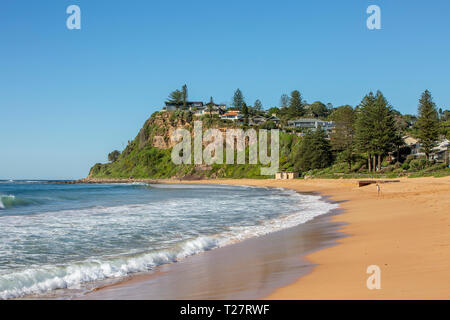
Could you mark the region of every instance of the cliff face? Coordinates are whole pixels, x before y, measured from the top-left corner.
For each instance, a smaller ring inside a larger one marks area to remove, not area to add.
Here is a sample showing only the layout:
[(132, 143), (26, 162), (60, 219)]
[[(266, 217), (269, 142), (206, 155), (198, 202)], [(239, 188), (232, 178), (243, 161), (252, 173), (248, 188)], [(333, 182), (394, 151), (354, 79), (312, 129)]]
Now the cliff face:
[[(175, 165), (171, 159), (171, 149), (178, 143), (170, 140), (175, 130), (181, 128), (189, 130), (193, 136), (193, 128), (196, 118), (184, 112), (166, 112), (162, 113), (156, 112), (144, 124), (135, 139), (131, 141), (115, 162), (104, 164), (97, 164), (91, 168), (89, 175), (91, 179), (100, 178), (104, 179), (119, 178), (149, 179), (162, 178), (172, 178), (193, 179), (226, 177), (231, 178), (241, 178), (245, 177), (252, 178), (260, 177), (260, 165), (215, 165), (210, 166), (204, 165)], [(238, 127), (232, 123), (207, 116), (202, 119), (204, 130), (210, 128), (219, 129), (225, 135), (226, 129)]]
[[(187, 118), (186, 114), (182, 112), (177, 113), (171, 112), (165, 112), (163, 113), (157, 113), (147, 120), (143, 127), (138, 134), (139, 143), (139, 147), (142, 148), (150, 144), (154, 147), (161, 149), (169, 149), (174, 147), (178, 142), (171, 141), (171, 137), (177, 129), (185, 129), (191, 132), (191, 136), (193, 139), (194, 125), (194, 121), (202, 120), (203, 125), (203, 131), (209, 128), (213, 128), (221, 131), (224, 141), (226, 141), (226, 130), (232, 128), (237, 128), (240, 127), (228, 121), (223, 121), (216, 117), (216, 118), (211, 119), (207, 116), (202, 119), (194, 117), (191, 119)], [(208, 144), (206, 141), (204, 145)]]

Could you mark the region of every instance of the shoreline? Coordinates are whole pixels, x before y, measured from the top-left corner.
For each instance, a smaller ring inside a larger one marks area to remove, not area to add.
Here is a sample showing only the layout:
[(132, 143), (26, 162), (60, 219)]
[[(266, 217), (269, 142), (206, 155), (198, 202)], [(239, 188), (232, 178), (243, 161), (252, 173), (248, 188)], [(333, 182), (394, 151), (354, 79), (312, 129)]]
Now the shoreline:
[[(233, 180), (168, 181), (163, 183), (227, 184), (286, 188), (302, 192), (318, 192), (334, 201), (339, 201), (344, 212), (331, 218), (332, 222), (347, 224), (338, 231), (349, 236), (338, 240), (338, 245), (308, 254), (305, 258), (314, 265), (313, 271), (278, 289), (265, 297), (269, 299), (450, 299), (450, 276), (448, 272), (450, 268), (450, 177), (434, 178), (401, 178), (399, 183), (381, 184), (381, 196), (377, 196), (376, 185), (371, 185), (359, 188), (356, 179), (269, 180), (251, 180), (247, 179)], [(369, 275), (365, 272), (370, 265), (378, 265), (381, 270), (381, 290), (369, 290), (365, 284)]]
[[(208, 288), (209, 294), (196, 294), (195, 299), (235, 299), (237, 294), (242, 299), (262, 299), (276, 288), (289, 284), (301, 275), (311, 271), (312, 265), (306, 261), (299, 261), (297, 257), (335, 244), (334, 240), (339, 237), (335, 227), (329, 220), (330, 216), (341, 213), (337, 206), (317, 193), (294, 192), (285, 188), (281, 191), (274, 187), (274, 192), (283, 194), (294, 199), (290, 206), (285, 208), (281, 213), (289, 217), (296, 217), (292, 222), (289, 218), (286, 222), (269, 220), (268, 227), (268, 232), (257, 233), (250, 237), (245, 235), (226, 245), (217, 247), (213, 250), (207, 250), (198, 254), (201, 258), (190, 256), (177, 262), (161, 265), (152, 270), (134, 273), (118, 278), (109, 278), (102, 280), (84, 283), (77, 288), (57, 289), (47, 292), (26, 295), (14, 299), (90, 299), (94, 296), (103, 299), (104, 293), (111, 289), (140, 282), (157, 279), (162, 275), (168, 274), (174, 265), (185, 264), (184, 268), (174, 267), (185, 274), (190, 271), (185, 269), (187, 264), (191, 264), (192, 270), (199, 269), (206, 265), (211, 269), (215, 268), (217, 272), (210, 272), (206, 277), (198, 278), (199, 282), (210, 282), (211, 278), (223, 279), (221, 275), (227, 273), (227, 268), (218, 268), (217, 265), (228, 264), (229, 269), (235, 269), (237, 264), (243, 269), (253, 274), (243, 276), (244, 272), (238, 272), (229, 282), (235, 282), (233, 286), (228, 285), (227, 291)], [(253, 284), (248, 283), (245, 293), (237, 287), (242, 287), (242, 283), (257, 275), (252, 268), (247, 267), (252, 264), (248, 257), (255, 253), (255, 249), (259, 250), (258, 257), (251, 258), (270, 272), (261, 269), (259, 274), (266, 278), (275, 278), (267, 283), (254, 278)], [(184, 295), (172, 296), (168, 295), (166, 299), (184, 299), (190, 297), (192, 293), (185, 290)], [(240, 251), (240, 257), (248, 262), (233, 263), (235, 253)], [(239, 196), (245, 197), (247, 191), (252, 189), (241, 185)], [(161, 297), (149, 296), (149, 292), (143, 292), (142, 296), (151, 299), (158, 299)], [(179, 184), (179, 181), (164, 181), (160, 180), (159, 183)], [(125, 293), (120, 297), (127, 300), (129, 296)], [(270, 211), (272, 202), (265, 202)], [(266, 250), (267, 245), (272, 247), (272, 253)], [(256, 187), (270, 191), (271, 187)], [(283, 275), (274, 276), (270, 273), (278, 273)], [(307, 244), (298, 245), (299, 240)], [(256, 206), (254, 212), (259, 213)], [(308, 234), (303, 237), (304, 230)], [(222, 284), (218, 281), (217, 288)], [(286, 241), (287, 236), (292, 240)], [(306, 215), (301, 212), (311, 213)], [(188, 180), (184, 184), (190, 184)], [(274, 243), (278, 245), (276, 249)]]
[[(131, 299), (160, 300), (164, 299), (187, 300), (236, 300), (263, 299), (278, 288), (285, 286), (293, 282), (299, 277), (306, 275), (313, 270), (314, 265), (303, 257), (308, 254), (334, 246), (342, 235), (338, 231), (342, 224), (331, 222), (331, 218), (342, 213), (341, 208), (335, 208), (304, 223), (259, 236), (253, 237), (225, 246), (206, 251), (171, 264), (162, 265), (151, 271), (132, 275), (114, 283), (100, 287), (86, 294), (73, 298), (77, 300), (102, 300)], [(297, 192), (301, 194), (320, 196), (320, 201), (331, 202), (320, 194)], [(187, 180), (184, 184), (191, 184)], [(238, 184), (233, 184), (237, 186), (245, 186)]]

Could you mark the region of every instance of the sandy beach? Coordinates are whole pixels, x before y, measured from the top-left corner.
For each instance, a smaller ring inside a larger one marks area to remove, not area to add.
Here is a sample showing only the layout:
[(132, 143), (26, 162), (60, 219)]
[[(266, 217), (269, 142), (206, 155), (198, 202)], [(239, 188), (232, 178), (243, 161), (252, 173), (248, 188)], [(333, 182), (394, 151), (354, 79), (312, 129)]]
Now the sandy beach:
[[(381, 196), (378, 197), (375, 184), (359, 188), (356, 180), (301, 180), (285, 181), (267, 180), (209, 181), (207, 183), (226, 183), (289, 188), (304, 192), (314, 191), (330, 196), (332, 200), (339, 201), (345, 213), (332, 217), (334, 221), (347, 223), (339, 230), (349, 236), (339, 240), (339, 245), (312, 253), (305, 258), (316, 265), (313, 271), (289, 285), (276, 290), (266, 298), (271, 299), (450, 299), (450, 293), (450, 210), (450, 177), (445, 178), (430, 178), (402, 179), (397, 183), (381, 184)], [(378, 265), (381, 270), (381, 290), (369, 290), (365, 284), (369, 275), (366, 271), (369, 265)]]

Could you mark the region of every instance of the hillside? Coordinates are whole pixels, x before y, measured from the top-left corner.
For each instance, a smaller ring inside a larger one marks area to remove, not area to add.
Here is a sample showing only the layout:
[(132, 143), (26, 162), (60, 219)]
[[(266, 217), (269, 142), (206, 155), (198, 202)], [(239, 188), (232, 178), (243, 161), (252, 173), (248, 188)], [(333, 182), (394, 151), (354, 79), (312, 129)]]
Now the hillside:
[[(174, 145), (170, 138), (171, 134), (178, 128), (184, 128), (193, 132), (193, 118), (186, 112), (176, 111), (174, 112), (156, 112), (148, 119), (134, 140), (130, 142), (117, 159), (110, 163), (102, 164), (98, 163), (91, 168), (88, 178), (100, 178), (104, 179), (119, 178), (150, 179), (173, 178), (185, 179), (218, 178), (267, 178), (271, 176), (260, 176), (260, 165), (235, 165), (215, 164), (210, 166), (206, 165), (175, 165), (171, 160), (171, 152)], [(222, 120), (217, 117), (204, 116), (198, 120), (203, 120), (203, 130), (214, 128), (224, 131), (228, 128), (236, 128), (241, 127), (229, 121)], [(295, 136), (280, 134), (281, 149), (286, 146), (285, 150), (289, 150)], [(287, 157), (281, 156), (280, 163), (285, 169), (292, 166)]]

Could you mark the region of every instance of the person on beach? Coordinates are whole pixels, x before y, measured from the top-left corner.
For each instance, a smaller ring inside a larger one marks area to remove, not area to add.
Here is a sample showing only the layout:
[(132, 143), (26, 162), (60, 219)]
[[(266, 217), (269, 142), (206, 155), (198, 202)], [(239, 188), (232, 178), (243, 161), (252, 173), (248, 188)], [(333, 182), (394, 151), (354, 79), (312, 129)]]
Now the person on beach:
[(377, 183), (376, 185), (377, 189), (377, 193), (378, 197), (379, 197), (381, 193), (381, 189), (379, 184)]

